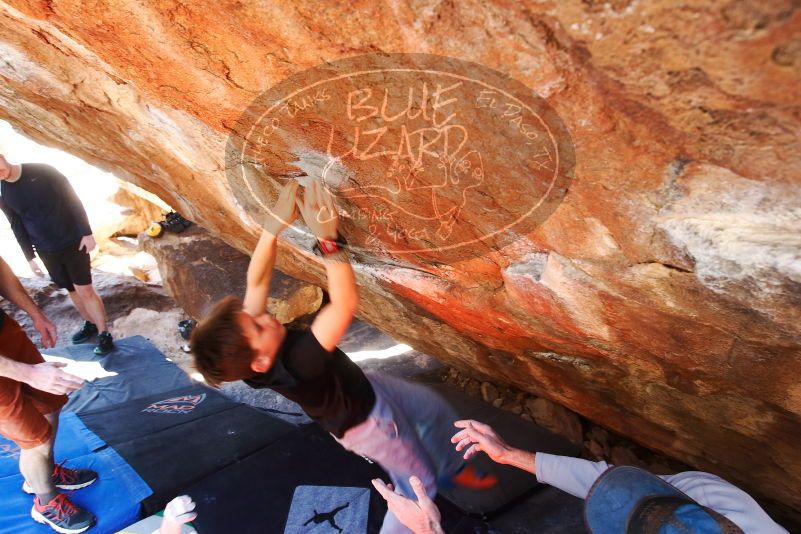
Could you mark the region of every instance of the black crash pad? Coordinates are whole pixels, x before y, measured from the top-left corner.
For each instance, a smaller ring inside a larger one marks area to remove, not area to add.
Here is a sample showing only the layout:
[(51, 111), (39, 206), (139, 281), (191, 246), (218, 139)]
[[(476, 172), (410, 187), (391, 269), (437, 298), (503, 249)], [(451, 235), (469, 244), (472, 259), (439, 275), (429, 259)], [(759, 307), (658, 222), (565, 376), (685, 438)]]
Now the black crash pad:
[(117, 452), (153, 490), (153, 495), (143, 501), (144, 514), (151, 514), (163, 508), (165, 504), (188, 486), (261, 449), (296, 429), (291, 425), (248, 406), (225, 399), (221, 394), (204, 386), (196, 385), (80, 414), (83, 423), (114, 448)]
[(93, 353), (94, 344), (69, 345), (43, 351), (47, 355), (57, 356), (83, 362), (96, 361), (107, 371), (117, 375), (95, 379), (71, 394), (64, 410), (79, 413), (85, 410), (94, 410), (142, 397), (191, 385), (192, 381), (182, 370), (169, 360), (154, 346), (141, 335), (115, 340), (115, 349), (105, 356), (98, 356)]
[[(500, 436), (512, 446), (529, 451), (574, 456), (580, 455), (580, 449), (565, 438), (527, 421), (516, 415), (496, 408), (480, 399), (470, 397), (450, 386), (443, 384), (426, 384), (432, 387), (452, 405), (461, 419), (471, 419), (488, 424), (495, 429)], [(539, 486), (535, 476), (514, 467), (493, 463), (485, 454), (478, 454), (473, 461), (479, 470), (495, 475), (500, 481), (495, 487), (486, 490), (476, 491), (459, 488), (442, 491), (442, 495), (468, 514), (491, 515), (503, 509)], [(454, 427), (454, 433), (459, 430)]]
[(588, 534), (583, 520), (584, 500), (577, 498), (554, 487), (543, 485), (531, 494), (516, 502), (514, 506), (492, 517), (491, 522), (492, 528), (505, 534), (527, 534), (533, 532), (540, 534)]
[(81, 420), (108, 444), (112, 445), (133, 440), (176, 426), (181, 425), (225, 411), (240, 405), (226, 398), (214, 389), (198, 384), (194, 384), (189, 386), (155, 394), (114, 405), (92, 410), (85, 409), (80, 414)]
[[(298, 488), (317, 488), (320, 496), (341, 494), (347, 499), (338, 506), (349, 505), (334, 520), (353, 510), (357, 505), (366, 503), (367, 525), (366, 532), (378, 532), (386, 510), (386, 504), (370, 483), (371, 479), (379, 477), (387, 480), (386, 474), (377, 466), (342, 448), (331, 436), (314, 424), (303, 426), (250, 456), (215, 473), (184, 490), (197, 504), (198, 518), (193, 522), (199, 532), (235, 532), (243, 534), (251, 533), (284, 532), (296, 492), (300, 495), (314, 495), (314, 492)], [(321, 513), (333, 512), (332, 504), (322, 497), (316, 502), (305, 502), (306, 507)], [(314, 524), (310, 511), (308, 529), (286, 529), (295, 532), (338, 532), (334, 529), (326, 530), (328, 523)], [(346, 501), (350, 495), (366, 492), (370, 499), (362, 497), (359, 503)]]

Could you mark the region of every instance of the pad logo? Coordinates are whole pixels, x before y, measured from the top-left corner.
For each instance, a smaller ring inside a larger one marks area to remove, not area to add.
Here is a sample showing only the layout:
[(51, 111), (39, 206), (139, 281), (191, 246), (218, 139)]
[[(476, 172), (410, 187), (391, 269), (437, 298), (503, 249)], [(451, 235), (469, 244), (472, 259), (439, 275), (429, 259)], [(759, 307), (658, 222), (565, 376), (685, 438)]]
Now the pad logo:
[(284, 534), (340, 534), (363, 533), (368, 531), (368, 520), (370, 497), (369, 488), (328, 486), (301, 486), (296, 487), (284, 530)]
[(20, 455), (20, 451), (19, 447), (14, 444), (0, 443), (0, 457), (6, 457), (14, 459), (19, 459)]
[(174, 414), (185, 414), (194, 410), (206, 397), (206, 393), (203, 394), (180, 396), (167, 399), (153, 403), (141, 411), (144, 413)]
[(343, 529), (338, 526), (335, 521), (336, 515), (341, 511), (348, 507), (350, 503), (346, 502), (345, 503), (327, 512), (318, 512), (316, 508), (314, 510), (314, 514), (303, 524), (306, 526), (313, 523), (315, 525), (328, 522), (330, 526), (339, 532), (343, 532)]

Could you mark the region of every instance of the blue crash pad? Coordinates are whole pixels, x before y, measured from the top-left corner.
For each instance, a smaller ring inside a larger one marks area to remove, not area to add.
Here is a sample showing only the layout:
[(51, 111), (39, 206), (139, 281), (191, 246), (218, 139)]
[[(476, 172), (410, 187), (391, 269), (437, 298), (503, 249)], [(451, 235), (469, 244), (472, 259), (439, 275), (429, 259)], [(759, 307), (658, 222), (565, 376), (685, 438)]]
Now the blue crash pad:
[[(133, 469), (111, 448), (106, 446), (101, 439), (89, 430), (74, 413), (61, 413), (55, 451), (56, 462), (67, 460), (66, 466), (94, 469), (99, 475), (98, 481), (86, 488), (69, 493), (70, 499), (76, 504), (94, 512), (99, 522), (90, 530), (94, 534), (112, 533), (138, 520), (140, 516), (140, 502), (151, 495), (152, 491)], [(52, 534), (52, 530), (47, 526), (36, 523), (30, 516), (33, 498), (22, 491), (23, 478), (18, 469), (18, 453), (0, 454), (0, 471), (5, 475), (0, 478), (0, 533), (31, 534)], [(17, 447), (11, 442), (0, 436), (0, 450), (13, 451)]]

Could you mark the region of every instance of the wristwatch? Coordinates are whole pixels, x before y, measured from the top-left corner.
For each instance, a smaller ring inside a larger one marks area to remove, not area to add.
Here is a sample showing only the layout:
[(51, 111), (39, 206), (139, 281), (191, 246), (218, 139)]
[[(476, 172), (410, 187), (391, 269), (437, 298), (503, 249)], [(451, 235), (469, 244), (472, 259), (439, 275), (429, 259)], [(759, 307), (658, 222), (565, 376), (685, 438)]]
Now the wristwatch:
[(319, 239), (312, 249), (315, 254), (322, 257), (330, 256), (344, 251), (347, 245), (345, 238), (338, 233), (337, 236), (334, 240), (328, 239)]

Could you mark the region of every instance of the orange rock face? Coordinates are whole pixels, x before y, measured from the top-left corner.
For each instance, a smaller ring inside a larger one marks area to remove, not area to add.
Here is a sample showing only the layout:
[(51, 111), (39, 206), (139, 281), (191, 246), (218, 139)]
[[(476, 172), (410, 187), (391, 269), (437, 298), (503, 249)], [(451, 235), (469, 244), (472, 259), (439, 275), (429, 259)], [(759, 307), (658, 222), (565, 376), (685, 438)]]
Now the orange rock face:
[[(354, 258), (361, 288), (361, 316), (394, 336), (449, 363), (550, 398), (614, 430), (726, 478), (761, 496), (801, 509), (801, 141), (801, 11), (793, 0), (673, 3), (668, 1), (422, 2), (355, 2), (326, 6), (319, 2), (127, 1), (88, 4), (68, 1), (0, 1), (0, 115), (40, 142), (57, 145), (161, 196), (168, 203), (244, 252), (254, 246), (264, 209), (287, 180), (320, 177), (337, 193), (346, 237), (360, 247)], [(452, 67), (423, 68), (428, 60), (399, 60), (407, 79), (381, 62), (381, 74), (292, 101), (289, 80), (322, 81), (353, 56), (399, 54), (455, 57)], [(302, 232), (290, 231), (282, 244), (278, 267), (297, 278), (322, 284), (323, 272)], [(423, 124), (422, 108), (433, 113), (436, 78), (458, 72), (466, 78), (453, 104), (440, 92), (439, 118)], [(490, 114), (477, 104), (483, 89), (500, 91), (530, 113)], [(356, 139), (374, 139), (386, 127), (377, 158), (344, 157)], [(283, 115), (242, 115), (267, 94), (287, 103)], [(427, 100), (418, 88), (402, 121), (393, 117), (409, 88), (428, 82)], [(548, 215), (521, 225), (508, 225), (544, 198)], [(541, 147), (559, 159), (550, 183), (536, 155)], [(231, 159), (233, 145), (260, 138), (245, 158)], [(534, 147), (522, 139), (558, 131), (552, 143)], [(384, 89), (391, 95), (387, 114), (380, 114)], [(446, 249), (447, 243), (471, 241), (475, 247)], [(355, 195), (382, 186), (384, 196)], [(356, 99), (364, 88), (375, 89), (369, 100)], [(500, 228), (503, 240), (482, 240)]]

